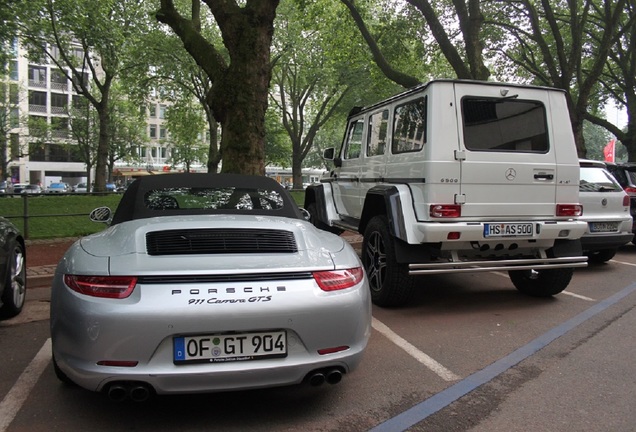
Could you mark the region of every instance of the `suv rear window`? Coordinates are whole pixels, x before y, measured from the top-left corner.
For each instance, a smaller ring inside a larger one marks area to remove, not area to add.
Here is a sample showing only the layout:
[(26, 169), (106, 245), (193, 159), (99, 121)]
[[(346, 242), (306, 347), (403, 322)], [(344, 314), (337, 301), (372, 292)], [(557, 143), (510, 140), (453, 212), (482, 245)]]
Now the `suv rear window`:
[(476, 151), (492, 151), (530, 153), (544, 153), (548, 151), (548, 142), (545, 107), (539, 102), (514, 99), (466, 97), (462, 99), (463, 129), (465, 147), (469, 150)]

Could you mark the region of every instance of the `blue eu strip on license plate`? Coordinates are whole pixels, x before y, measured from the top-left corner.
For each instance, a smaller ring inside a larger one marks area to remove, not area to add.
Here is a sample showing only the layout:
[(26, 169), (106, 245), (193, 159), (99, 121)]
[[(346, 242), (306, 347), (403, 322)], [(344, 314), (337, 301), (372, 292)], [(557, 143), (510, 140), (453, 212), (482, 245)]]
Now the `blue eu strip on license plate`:
[(276, 331), (214, 335), (181, 336), (173, 338), (173, 358), (175, 364), (194, 363), (215, 363), (253, 360), (282, 357), (287, 357), (286, 331)]

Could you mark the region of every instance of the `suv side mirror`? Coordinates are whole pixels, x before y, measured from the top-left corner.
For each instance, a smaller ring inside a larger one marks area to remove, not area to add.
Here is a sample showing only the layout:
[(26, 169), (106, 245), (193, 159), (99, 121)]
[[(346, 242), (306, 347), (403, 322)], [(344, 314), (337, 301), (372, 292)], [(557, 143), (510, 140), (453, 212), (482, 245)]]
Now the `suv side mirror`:
[(323, 159), (328, 160), (332, 160), (333, 162), (334, 158), (335, 148), (331, 147), (333, 148), (328, 148), (323, 151)]

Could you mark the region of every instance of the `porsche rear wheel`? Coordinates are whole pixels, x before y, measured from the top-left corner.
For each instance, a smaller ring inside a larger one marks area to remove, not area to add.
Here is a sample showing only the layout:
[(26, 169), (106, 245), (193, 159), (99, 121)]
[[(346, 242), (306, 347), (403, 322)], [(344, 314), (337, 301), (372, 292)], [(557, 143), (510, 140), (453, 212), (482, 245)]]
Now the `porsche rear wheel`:
[(0, 318), (4, 319), (13, 317), (19, 314), (24, 307), (26, 296), (26, 274), (25, 255), (23, 246), (15, 239), (10, 249), (8, 267), (6, 277), (4, 283), (4, 291), (2, 294), (2, 306), (0, 309)]
[(414, 285), (414, 280), (408, 273), (408, 265), (396, 262), (394, 240), (390, 233), (386, 216), (376, 216), (369, 221), (364, 233), (362, 251), (362, 260), (368, 277), (373, 303), (379, 306), (388, 307), (400, 306), (406, 303), (411, 297)]

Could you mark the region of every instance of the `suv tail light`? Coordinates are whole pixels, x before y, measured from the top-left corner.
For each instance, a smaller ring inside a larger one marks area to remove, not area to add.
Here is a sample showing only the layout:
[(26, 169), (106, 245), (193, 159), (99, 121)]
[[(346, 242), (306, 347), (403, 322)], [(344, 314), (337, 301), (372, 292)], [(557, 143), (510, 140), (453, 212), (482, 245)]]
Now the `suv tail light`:
[(556, 209), (556, 216), (562, 216), (575, 217), (583, 215), (583, 207), (579, 204), (557, 204)]
[(333, 291), (340, 290), (352, 287), (362, 281), (364, 274), (361, 267), (357, 267), (345, 270), (323, 271), (313, 272), (313, 277), (323, 291)]
[(64, 281), (67, 286), (76, 292), (93, 297), (122, 299), (127, 298), (133, 291), (137, 282), (137, 277), (127, 276), (90, 276), (72, 275), (64, 274)]
[(461, 206), (457, 204), (434, 204), (430, 206), (430, 216), (437, 218), (456, 218), (461, 217)]
[(629, 194), (636, 194), (636, 187), (632, 187), (629, 186), (625, 187), (624, 186), (624, 191), (628, 193)]

